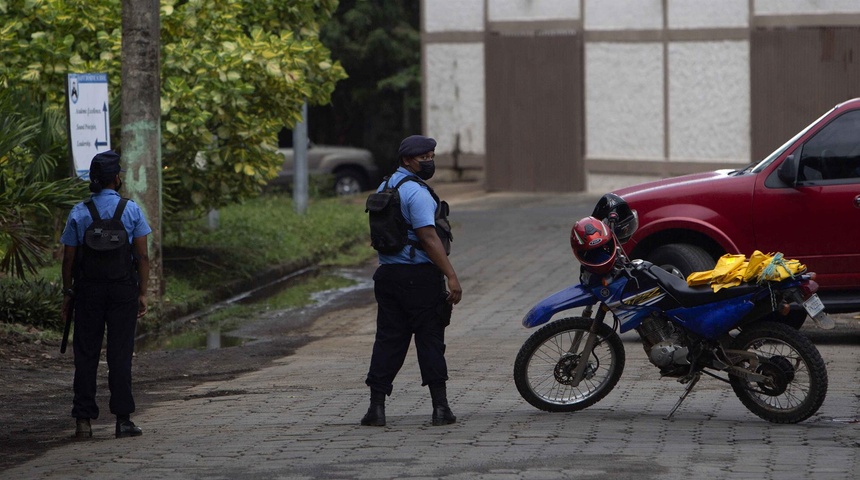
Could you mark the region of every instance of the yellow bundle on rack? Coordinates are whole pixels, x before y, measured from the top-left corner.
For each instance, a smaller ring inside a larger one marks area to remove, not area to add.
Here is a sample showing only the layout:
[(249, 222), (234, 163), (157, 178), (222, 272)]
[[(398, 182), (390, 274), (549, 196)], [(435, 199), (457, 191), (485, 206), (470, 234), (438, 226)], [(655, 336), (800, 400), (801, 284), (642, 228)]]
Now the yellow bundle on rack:
[(756, 250), (748, 260), (742, 254), (728, 254), (721, 256), (713, 270), (693, 273), (686, 278), (689, 286), (710, 285), (714, 292), (755, 280), (759, 283), (763, 281), (774, 281), (783, 280), (805, 271), (806, 267), (797, 260), (785, 260), (782, 253), (765, 254)]

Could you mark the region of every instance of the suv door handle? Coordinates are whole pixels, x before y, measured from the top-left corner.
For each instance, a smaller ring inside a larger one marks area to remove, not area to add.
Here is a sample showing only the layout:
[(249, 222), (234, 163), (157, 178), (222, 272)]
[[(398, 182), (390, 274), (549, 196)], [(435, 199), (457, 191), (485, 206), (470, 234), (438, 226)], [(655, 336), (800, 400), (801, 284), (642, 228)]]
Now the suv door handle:
[(854, 198), (854, 204), (856, 208), (860, 208), (860, 195), (859, 195)]

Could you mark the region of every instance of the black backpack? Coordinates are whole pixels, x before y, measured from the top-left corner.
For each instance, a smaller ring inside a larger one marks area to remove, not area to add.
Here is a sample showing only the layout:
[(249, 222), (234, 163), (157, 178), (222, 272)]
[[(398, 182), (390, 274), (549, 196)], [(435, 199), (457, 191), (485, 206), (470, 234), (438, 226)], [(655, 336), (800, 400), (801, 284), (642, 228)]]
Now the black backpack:
[(450, 255), (450, 244), (453, 239), (450, 224), (448, 220), (449, 208), (447, 202), (441, 201), (432, 188), (421, 180), (413, 176), (406, 176), (393, 187), (389, 186), (390, 177), (385, 177), (385, 184), (382, 190), (369, 195), (366, 204), (366, 211), (369, 215), (371, 246), (380, 253), (391, 255), (399, 253), (405, 246), (410, 245), (414, 248), (423, 249), (420, 242), (408, 240), (408, 231), (413, 227), (405, 222), (400, 206), (399, 186), (408, 181), (414, 181), (420, 183), (426, 187), (437, 204), (435, 215), (435, 226), (446, 253)]
[(118, 204), (113, 217), (105, 220), (100, 217), (91, 198), (83, 203), (88, 209), (93, 220), (92, 224), (85, 230), (83, 243), (78, 249), (78, 254), (76, 258), (76, 279), (100, 282), (114, 282), (133, 278), (134, 272), (134, 265), (131, 246), (129, 240), (127, 230), (120, 219), (129, 199), (122, 198)]

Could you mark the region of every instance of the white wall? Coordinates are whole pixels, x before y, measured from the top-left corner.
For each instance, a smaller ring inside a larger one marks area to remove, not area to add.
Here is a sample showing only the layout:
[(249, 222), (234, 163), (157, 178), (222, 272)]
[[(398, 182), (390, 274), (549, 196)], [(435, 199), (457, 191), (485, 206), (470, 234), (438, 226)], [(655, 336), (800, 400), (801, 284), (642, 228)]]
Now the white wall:
[(488, 0), (488, 21), (568, 20), (580, 18), (579, 0)]
[(429, 44), (425, 47), (426, 83), (426, 101), (425, 133), (437, 140), (436, 154), (450, 153), (454, 150), (457, 135), (459, 135), (459, 148), (462, 153), (485, 154), (485, 101), (484, 78), (484, 48), (482, 43), (454, 44)]
[[(423, 26), (426, 33), (463, 32), (484, 32), (484, 22), (522, 22), (562, 20), (582, 20), (587, 40), (584, 45), (585, 77), (585, 130), (586, 160), (601, 159), (747, 163), (751, 151), (749, 41), (735, 30), (744, 31), (752, 24), (751, 15), (771, 16), (860, 14), (860, 0), (423, 0)], [(484, 46), (479, 39), (473, 43), (425, 42), (425, 133), (438, 139), (437, 153), (450, 153), (459, 134), (461, 152), (485, 155)], [(613, 186), (651, 179), (645, 175), (589, 174), (588, 189), (606, 190)], [(685, 31), (684, 40), (662, 43), (660, 33), (664, 30)], [(706, 33), (690, 38), (698, 30)], [(628, 32), (646, 32), (637, 36)]]
[(586, 158), (641, 159), (664, 159), (663, 47), (661, 43), (607, 43), (589, 42), (585, 47)]
[(746, 27), (749, 25), (749, 7), (748, 0), (669, 0), (668, 5), (667, 19), (669, 28), (678, 29), (716, 28)]
[(669, 45), (669, 160), (694, 161), (725, 161), (747, 164), (750, 157), (750, 104), (749, 43), (745, 41), (727, 41), (723, 42), (674, 42)]
[(754, 15), (779, 15), (802, 14), (822, 14), (845, 13), (860, 13), (860, 1), (856, 0), (754, 0)]
[[(664, 59), (663, 43), (592, 41), (585, 44), (586, 159), (667, 160), (664, 141), (668, 137), (668, 160), (748, 163), (750, 151), (750, 121), (749, 42), (745, 41), (709, 41), (669, 42), (668, 57)], [(716, 28), (747, 28), (749, 21), (749, 5), (746, 0), (668, 0), (667, 20), (670, 28), (683, 29)], [(662, 2), (649, 0), (588, 0), (586, 4), (585, 18), (587, 29), (607, 31), (622, 29), (647, 29), (663, 31)], [(664, 65), (667, 69), (669, 85), (664, 85)], [(668, 132), (664, 119), (668, 114)]]
[(484, 31), (484, 0), (424, 0), (423, 23), (425, 32), (458, 31)]
[(663, 25), (662, 6), (662, 0), (586, 0), (585, 5), (584, 17), (586, 30), (625, 30), (662, 29)]

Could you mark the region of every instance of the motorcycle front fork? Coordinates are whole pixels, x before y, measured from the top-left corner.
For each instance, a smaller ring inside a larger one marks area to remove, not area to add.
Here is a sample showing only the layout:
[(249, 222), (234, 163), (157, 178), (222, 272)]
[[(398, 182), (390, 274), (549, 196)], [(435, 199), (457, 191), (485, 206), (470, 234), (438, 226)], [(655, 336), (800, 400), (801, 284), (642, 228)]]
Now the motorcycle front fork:
[[(588, 360), (591, 356), (597, 339), (597, 334), (599, 326), (603, 323), (606, 315), (606, 310), (600, 307), (592, 322), (582, 351), (578, 353), (579, 348), (582, 338), (582, 334), (577, 335), (572, 343), (568, 353), (572, 355), (579, 355), (579, 360), (573, 372), (572, 386), (577, 387), (585, 377), (588, 364)], [(591, 318), (594, 309), (589, 304), (582, 313), (582, 318)]]

